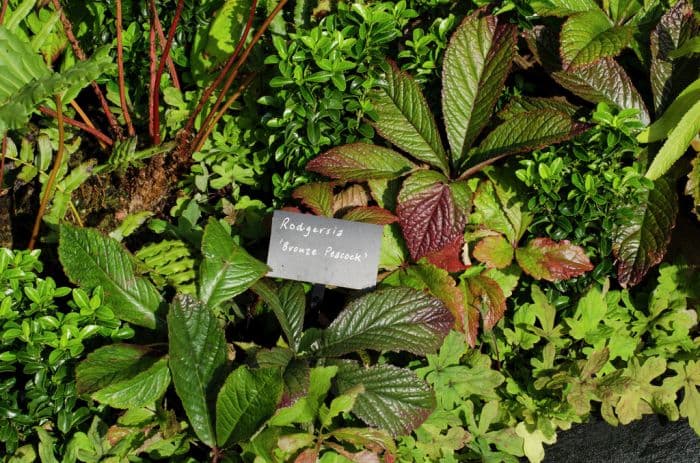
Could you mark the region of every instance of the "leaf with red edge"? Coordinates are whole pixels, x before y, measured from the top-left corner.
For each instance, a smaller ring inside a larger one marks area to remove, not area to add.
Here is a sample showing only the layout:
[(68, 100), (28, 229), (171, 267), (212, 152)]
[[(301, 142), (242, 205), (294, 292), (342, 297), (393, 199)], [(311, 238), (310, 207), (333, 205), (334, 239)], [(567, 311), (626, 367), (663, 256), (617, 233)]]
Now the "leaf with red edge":
[(512, 261), (514, 253), (513, 246), (501, 235), (494, 235), (483, 238), (475, 247), (473, 253), (474, 257), (488, 266), (486, 267), (501, 269), (507, 267)]
[(466, 18), (453, 34), (446, 49), (443, 64), (443, 78), (442, 103), (446, 132), (454, 161), (461, 161), (492, 117), (492, 112), (503, 87), (516, 53), (517, 31), (515, 26), (493, 15), (484, 15), (482, 9)]
[(624, 287), (637, 285), (641, 281), (651, 267), (657, 264), (663, 259), (668, 247), (678, 211), (678, 200), (675, 188), (675, 182), (664, 176), (654, 181), (654, 185), (652, 189), (645, 188), (639, 191), (635, 205), (625, 208), (625, 213), (618, 214), (618, 218), (613, 234), (613, 254), (617, 260), (618, 272), (618, 282)]
[(398, 217), (397, 217), (389, 211), (383, 208), (376, 206), (360, 206), (350, 210), (341, 218), (344, 220), (354, 221), (382, 225), (387, 225), (398, 221)]
[(493, 158), (510, 155), (545, 147), (571, 139), (590, 128), (589, 124), (575, 121), (568, 115), (557, 110), (547, 109), (538, 109), (524, 113), (511, 114), (510, 118), (494, 128), (477, 147), (469, 152), (464, 167), (470, 167)]
[(367, 143), (353, 143), (334, 148), (314, 158), (307, 164), (306, 169), (326, 176), (344, 181), (365, 181), (371, 179), (392, 179), (408, 173), (416, 167), (413, 163), (394, 150)]
[(410, 176), (404, 183), (398, 197), (397, 213), (404, 237), (411, 256), (415, 260), (432, 253), (438, 251), (451, 244), (463, 233), (466, 220), (463, 212), (456, 207), (452, 192), (445, 177), (435, 171), (419, 171)]
[(670, 55), (700, 31), (700, 24), (693, 14), (693, 6), (686, 0), (680, 0), (664, 14), (650, 36), (651, 63), (650, 70), (650, 78), (655, 107), (657, 115), (664, 113), (677, 94), (697, 77), (697, 70), (700, 65), (697, 57), (689, 59), (673, 59)]
[(483, 319), (485, 330), (491, 330), (495, 325), (504, 315), (506, 308), (506, 300), (503, 291), (498, 283), (494, 280), (481, 274), (466, 279), (465, 293), (467, 305), (478, 309)]
[(425, 259), (432, 264), (449, 272), (459, 272), (466, 269), (472, 264), (468, 259), (468, 254), (464, 239), (464, 235), (459, 235), (454, 242), (449, 244), (441, 249), (424, 256)]
[(537, 238), (530, 241), (527, 246), (516, 250), (516, 258), (521, 268), (535, 279), (544, 279), (550, 281), (557, 281), (564, 280), (579, 276), (593, 269), (593, 266), (581, 247), (564, 240), (557, 242), (549, 238)]
[(316, 463), (318, 460), (318, 451), (314, 449), (306, 449), (298, 455), (294, 461), (294, 463)]
[(628, 74), (614, 59), (609, 57), (594, 61), (594, 62), (565, 71), (558, 71), (551, 74), (555, 81), (576, 95), (586, 100), (594, 103), (605, 102), (623, 109), (637, 109), (641, 111), (640, 118), (647, 125), (650, 121), (650, 117), (642, 97), (634, 86)]
[(300, 200), (302, 204), (311, 210), (314, 214), (322, 216), (333, 217), (333, 186), (329, 183), (310, 183), (296, 188), (292, 194), (293, 198)]
[(463, 321), (465, 308), (464, 297), (461, 290), (457, 287), (455, 281), (446, 270), (437, 267), (423, 260), (419, 263), (408, 267), (395, 272), (384, 279), (383, 284), (395, 286), (405, 286), (420, 290), (426, 290), (435, 297), (442, 301), (455, 318), (454, 328), (460, 331), (464, 331)]

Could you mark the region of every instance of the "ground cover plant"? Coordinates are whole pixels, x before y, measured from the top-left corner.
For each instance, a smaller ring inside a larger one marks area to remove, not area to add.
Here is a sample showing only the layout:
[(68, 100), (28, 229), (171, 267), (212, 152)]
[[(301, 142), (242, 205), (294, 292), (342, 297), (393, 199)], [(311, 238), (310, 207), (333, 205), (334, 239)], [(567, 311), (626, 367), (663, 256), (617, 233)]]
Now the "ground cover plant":
[[(472, 1), (430, 0), (333, 2), (232, 0), (65, 1), (2, 0), (0, 10), (0, 455), (7, 462), (374, 462), (541, 461), (557, 435), (595, 415), (618, 427), (653, 413), (688, 423), (700, 436), (700, 257), (693, 240), (700, 231), (700, 4), (687, 0)], [(265, 261), (271, 212), (280, 209), (382, 225), (383, 238), (376, 286), (360, 292), (269, 278)]]

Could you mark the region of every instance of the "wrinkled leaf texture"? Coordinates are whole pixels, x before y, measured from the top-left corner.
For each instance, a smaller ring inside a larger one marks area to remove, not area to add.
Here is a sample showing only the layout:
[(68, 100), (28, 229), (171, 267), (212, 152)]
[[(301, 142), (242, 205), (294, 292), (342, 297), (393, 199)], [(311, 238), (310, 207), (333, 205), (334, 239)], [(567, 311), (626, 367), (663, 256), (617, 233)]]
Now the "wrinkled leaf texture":
[(618, 281), (622, 287), (634, 286), (640, 282), (649, 270), (663, 259), (670, 241), (671, 233), (678, 210), (677, 197), (675, 190), (674, 183), (665, 176), (655, 180), (653, 189), (646, 189), (640, 192), (639, 204), (632, 207), (618, 221), (613, 233), (613, 253), (617, 262)]
[(134, 257), (118, 242), (93, 229), (74, 227), (70, 225), (61, 225), (58, 251), (60, 260), (66, 274), (73, 283), (89, 291), (99, 286), (104, 290), (105, 301), (111, 307), (118, 318), (133, 324), (153, 329), (157, 324), (156, 313), (162, 301), (159, 291), (145, 278), (137, 275)]
[(170, 361), (170, 367), (176, 391), (182, 403), (193, 429), (201, 441), (207, 445), (214, 446), (216, 441), (214, 422), (214, 399), (219, 382), (218, 380), (226, 363), (226, 345), (223, 328), (208, 306), (190, 296), (177, 295), (172, 304), (168, 316), (168, 330)]
[(314, 353), (319, 356), (334, 357), (365, 349), (381, 351), (406, 351), (419, 355), (423, 355), (436, 351), (454, 323), (453, 317), (441, 301), (431, 296), (410, 288), (386, 288), (369, 293), (350, 302), (346, 307), (323, 333)]
[(341, 394), (361, 384), (365, 391), (358, 395), (352, 410), (358, 417), (371, 426), (390, 432), (394, 437), (407, 434), (422, 424), (432, 411), (435, 406), (434, 394), (426, 383), (417, 377), (411, 370), (399, 368), (388, 364), (381, 364), (366, 368), (361, 368), (357, 364), (346, 362), (341, 366), (336, 377), (337, 385)]
[(306, 166), (307, 170), (321, 174), (325, 176), (343, 181), (364, 181), (374, 179), (393, 179), (405, 174), (416, 167), (402, 155), (393, 150), (371, 144), (359, 142), (336, 147), (314, 158)]

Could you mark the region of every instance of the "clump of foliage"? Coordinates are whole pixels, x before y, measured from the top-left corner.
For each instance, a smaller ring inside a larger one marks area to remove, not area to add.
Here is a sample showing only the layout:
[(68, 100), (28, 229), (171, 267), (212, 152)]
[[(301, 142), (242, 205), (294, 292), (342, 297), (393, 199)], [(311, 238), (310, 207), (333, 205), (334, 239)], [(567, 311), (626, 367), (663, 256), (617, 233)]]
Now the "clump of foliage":
[(39, 251), (12, 251), (0, 248), (0, 285), (4, 288), (0, 305), (0, 322), (2, 326), (0, 365), (0, 406), (4, 411), (0, 423), (0, 439), (4, 455), (27, 451), (27, 444), (44, 435), (47, 429), (54, 429), (63, 436), (68, 436), (82, 423), (89, 419), (96, 410), (79, 399), (79, 392), (76, 388), (74, 369), (77, 362), (85, 357), (86, 349), (97, 344), (131, 338), (135, 332), (120, 321), (105, 302), (104, 291), (98, 287), (89, 293), (79, 288), (58, 287), (51, 277), (41, 278), (43, 266), (39, 258)]

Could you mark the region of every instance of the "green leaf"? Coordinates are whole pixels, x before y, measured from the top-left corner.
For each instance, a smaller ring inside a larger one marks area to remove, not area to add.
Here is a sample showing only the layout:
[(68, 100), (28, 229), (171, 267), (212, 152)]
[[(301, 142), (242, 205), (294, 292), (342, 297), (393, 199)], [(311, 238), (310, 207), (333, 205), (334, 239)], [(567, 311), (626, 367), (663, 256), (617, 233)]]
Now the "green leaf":
[(692, 4), (686, 0), (678, 0), (671, 8), (667, 10), (651, 33), (650, 38), (651, 61), (650, 70), (651, 87), (654, 100), (654, 106), (658, 114), (668, 111), (668, 106), (673, 100), (676, 94), (698, 76), (697, 70), (700, 65), (700, 60), (693, 58), (675, 59), (674, 56), (679, 53), (684, 46), (692, 44), (692, 40), (696, 40), (700, 27), (697, 19), (694, 15)]
[(374, 107), (378, 117), (374, 126), (379, 134), (399, 148), (416, 158), (438, 168), (448, 176), (449, 166), (447, 158), (434, 117), (417, 83), (408, 75), (400, 70), (396, 64), (391, 62), (385, 85), (381, 90), (375, 93)]
[(514, 251), (512, 245), (501, 235), (497, 235), (486, 237), (477, 243), (473, 251), (474, 257), (488, 266), (486, 267), (502, 269), (509, 266), (512, 261)]
[(525, 248), (517, 248), (516, 253), (516, 258), (521, 268), (527, 273), (536, 279), (544, 279), (550, 281), (558, 281), (565, 280), (579, 276), (594, 269), (585, 253), (584, 249), (571, 243), (567, 240), (556, 242), (548, 238), (535, 238), (529, 242)]
[(661, 117), (643, 131), (638, 134), (637, 140), (642, 143), (649, 143), (659, 141), (667, 138), (670, 132), (680, 123), (683, 118), (700, 100), (700, 79), (697, 79), (683, 90), (668, 108)]
[(456, 282), (447, 271), (423, 260), (416, 265), (412, 265), (393, 273), (383, 280), (383, 284), (395, 286), (404, 286), (419, 290), (426, 290), (432, 295), (442, 301), (452, 314), (455, 320), (454, 328), (464, 332), (464, 319), (465, 305), (462, 292), (456, 286)]
[(111, 384), (104, 388), (99, 390), (92, 394), (92, 398), (97, 401), (108, 405), (114, 408), (124, 409), (139, 408), (153, 403), (159, 400), (165, 393), (170, 383), (170, 373), (168, 367), (168, 359), (162, 358), (153, 364), (151, 367), (129, 379)]
[(96, 52), (92, 58), (86, 61), (81, 61), (62, 73), (54, 73), (49, 70), (39, 55), (35, 54), (28, 44), (4, 27), (0, 25), (0, 74), (3, 78), (0, 82), (0, 133), (13, 129), (19, 129), (25, 126), (36, 106), (54, 95), (66, 92), (67, 99), (73, 99), (78, 91), (101, 75), (109, 63), (109, 58), (106, 48)]
[(316, 367), (311, 369), (309, 381), (309, 390), (305, 397), (302, 397), (289, 407), (279, 409), (275, 415), (270, 421), (270, 425), (275, 426), (285, 426), (296, 423), (303, 424), (305, 423), (310, 424), (317, 418), (319, 408), (322, 405), (331, 386), (331, 381), (337, 373), (338, 367), (334, 366)]
[(613, 253), (617, 261), (617, 271), (619, 284), (624, 287), (633, 286), (639, 283), (650, 269), (661, 261), (666, 252), (678, 210), (677, 197), (674, 182), (666, 177), (662, 177), (654, 182), (653, 188), (643, 188), (638, 192), (637, 204), (623, 210), (625, 213), (620, 215), (613, 231)]
[[(605, 293), (598, 288), (594, 286), (581, 298), (577, 304), (574, 316), (570, 318), (565, 318), (566, 323), (570, 328), (569, 333), (572, 338), (578, 340), (584, 339), (588, 336), (595, 333), (598, 328), (600, 323), (604, 318), (607, 312), (607, 305), (605, 299)], [(547, 304), (546, 299), (544, 299), (540, 302)], [(538, 288), (539, 295), (543, 295)], [(533, 289), (533, 296), (536, 294)]]
[(466, 18), (453, 34), (445, 53), (443, 68), (443, 80), (442, 103), (446, 130), (454, 161), (461, 161), (482, 130), (490, 121), (494, 107), (503, 87), (515, 55), (516, 41), (516, 28), (512, 25), (498, 20), (495, 16), (481, 16), (482, 12), (476, 12)]
[(509, 119), (519, 114), (534, 112), (542, 110), (554, 110), (572, 117), (581, 109), (570, 103), (565, 98), (519, 97), (511, 99), (505, 109), (498, 113), (498, 117), (504, 120)]
[(197, 33), (191, 55), (191, 70), (197, 80), (206, 79), (211, 69), (221, 65), (228, 59), (241, 39), (244, 26), (248, 17), (251, 5), (251, 0), (224, 0), (223, 4), (214, 14), (214, 18), (211, 22), (208, 29), (201, 28)]
[(364, 387), (364, 392), (357, 397), (353, 411), (358, 417), (371, 426), (388, 431), (394, 436), (407, 434), (419, 426), (428, 417), (435, 405), (434, 395), (426, 383), (418, 378), (412, 371), (385, 364), (362, 368), (353, 363), (344, 363), (340, 369), (336, 378), (338, 389), (342, 393), (360, 385)]
[(669, 58), (678, 58), (686, 56), (692, 54), (696, 54), (700, 53), (700, 36), (696, 36), (686, 41), (683, 45), (669, 53)]
[(531, 6), (536, 13), (543, 16), (557, 16), (562, 17), (599, 8), (594, 0), (534, 0), (531, 4)]
[(351, 209), (342, 216), (342, 220), (354, 221), (379, 225), (388, 225), (398, 221), (398, 218), (389, 211), (377, 206), (359, 206)]
[(270, 307), (277, 318), (292, 350), (296, 352), (298, 350), (302, 335), (303, 326), (306, 304), (306, 298), (302, 284), (295, 282), (287, 282), (278, 289), (270, 280), (262, 280), (255, 283), (251, 289), (263, 299)]
[(588, 64), (564, 71), (558, 71), (551, 74), (555, 81), (578, 96), (593, 103), (605, 102), (621, 109), (639, 109), (641, 121), (648, 125), (650, 119), (649, 114), (642, 98), (625, 71), (613, 58), (604, 58)]
[(208, 306), (187, 295), (177, 295), (172, 304), (168, 316), (168, 325), (170, 366), (176, 391), (181, 400), (186, 413), (193, 428), (199, 439), (207, 445), (214, 446), (216, 441), (214, 427), (214, 398), (226, 360), (227, 350), (223, 328)]
[(568, 115), (555, 110), (544, 109), (514, 115), (493, 129), (480, 144), (479, 146), (469, 152), (467, 159), (468, 165), (472, 166), (495, 157), (504, 156), (537, 149), (570, 139), (582, 133), (590, 127), (588, 124), (575, 121)]
[(573, 67), (590, 63), (601, 58), (617, 56), (627, 45), (632, 37), (632, 27), (615, 25), (602, 10), (596, 8), (589, 11), (573, 15), (564, 23), (561, 33), (561, 54), (565, 67)]
[(406, 351), (419, 355), (436, 351), (454, 323), (454, 319), (441, 301), (423, 293), (409, 288), (386, 288), (369, 293), (350, 302), (346, 307), (323, 333), (322, 337), (315, 347), (315, 354), (319, 356), (341, 356), (358, 350), (369, 349), (380, 351)]
[(292, 195), (294, 198), (300, 200), (304, 206), (308, 207), (314, 214), (322, 216), (333, 217), (334, 213), (333, 206), (333, 184), (326, 182), (316, 182), (303, 185), (295, 189)]
[(202, 302), (210, 307), (215, 307), (242, 293), (268, 272), (266, 265), (251, 256), (231, 238), (229, 234), (217, 220), (210, 218), (203, 235), (202, 242), (203, 261), (200, 269), (199, 290), (199, 296)]
[(115, 383), (122, 382), (137, 375), (151, 367), (158, 359), (154, 352), (144, 346), (125, 344), (112, 344), (98, 349), (88, 355), (86, 359), (79, 364), (76, 369), (76, 386), (79, 393), (91, 393)]
[(420, 171), (413, 174), (405, 180), (398, 196), (398, 204), (396, 210), (405, 240), (411, 256), (415, 260), (441, 250), (455, 241), (463, 234), (466, 220), (464, 211), (457, 207), (452, 191), (443, 175), (434, 171)]
[(515, 428), (516, 434), (523, 439), (523, 450), (530, 463), (539, 463), (544, 459), (545, 453), (543, 444), (552, 444), (556, 442), (556, 436), (555, 432), (552, 436), (546, 436), (540, 429), (533, 425), (529, 425), (524, 422), (519, 422)]
[(508, 178), (494, 176), (493, 180), (480, 183), (474, 198), (475, 212), (479, 221), (488, 229), (505, 235), (512, 247), (515, 247), (528, 228), (533, 219), (532, 214), (525, 212), (519, 193)]
[(241, 442), (250, 438), (266, 420), (272, 416), (283, 392), (283, 383), (281, 374), (279, 369), (249, 369), (243, 365), (230, 374), (220, 391), (216, 403), (216, 424), (217, 444), (222, 447), (234, 442)]
[(698, 99), (694, 105), (683, 115), (681, 119), (675, 127), (669, 134), (668, 138), (654, 158), (645, 176), (651, 180), (655, 180), (667, 173), (676, 161), (681, 158), (688, 148), (693, 140), (700, 131), (700, 99)]
[(651, 383), (658, 377), (662, 375), (666, 372), (666, 360), (659, 357), (652, 357), (647, 359), (642, 364), (638, 358), (632, 358), (625, 372), (625, 375), (633, 379), (630, 384), (626, 387), (615, 407), (616, 412), (621, 424), (628, 424), (633, 421), (641, 419), (644, 415), (654, 412), (650, 405), (654, 402), (654, 398), (662, 388)]
[(95, 230), (86, 228), (79, 228), (63, 224), (60, 228), (60, 237), (58, 251), (60, 260), (66, 274), (73, 283), (91, 291), (99, 286), (104, 290), (105, 303), (109, 305), (119, 319), (141, 326), (153, 329), (157, 326), (156, 312), (163, 301), (157, 290), (147, 279), (137, 275), (134, 259), (117, 241), (107, 237)]
[(402, 238), (400, 228), (395, 224), (383, 227), (383, 233), (379, 263), (379, 268), (390, 270), (396, 269), (409, 259), (408, 251)]
[(307, 170), (315, 172), (342, 181), (364, 181), (374, 179), (392, 179), (403, 175), (413, 170), (416, 166), (394, 150), (366, 143), (353, 143), (334, 148), (312, 159), (306, 166)]
[(683, 388), (683, 399), (679, 407), (680, 415), (688, 419), (690, 426), (694, 429), (696, 433), (700, 434), (700, 389), (700, 361), (690, 360), (686, 362), (674, 362), (669, 367), (678, 374), (673, 377), (665, 379), (663, 386), (665, 389), (669, 388), (674, 391)]

